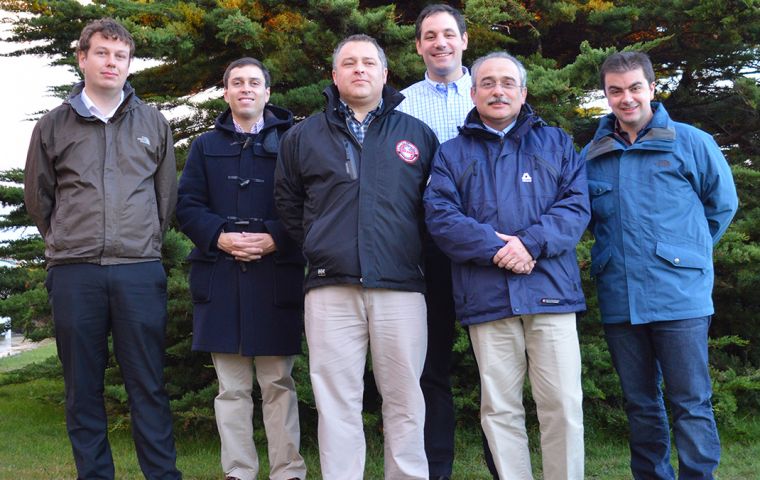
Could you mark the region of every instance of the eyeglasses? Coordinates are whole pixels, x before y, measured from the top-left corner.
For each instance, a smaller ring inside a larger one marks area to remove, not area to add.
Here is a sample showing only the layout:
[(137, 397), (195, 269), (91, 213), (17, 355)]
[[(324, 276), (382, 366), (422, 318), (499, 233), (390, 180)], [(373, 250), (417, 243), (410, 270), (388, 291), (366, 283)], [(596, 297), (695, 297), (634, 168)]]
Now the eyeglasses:
[(509, 80), (504, 82), (485, 79), (478, 84), (478, 88), (485, 90), (493, 90), (499, 84), (504, 90), (511, 91), (524, 88), (523, 86), (519, 85), (514, 82)]

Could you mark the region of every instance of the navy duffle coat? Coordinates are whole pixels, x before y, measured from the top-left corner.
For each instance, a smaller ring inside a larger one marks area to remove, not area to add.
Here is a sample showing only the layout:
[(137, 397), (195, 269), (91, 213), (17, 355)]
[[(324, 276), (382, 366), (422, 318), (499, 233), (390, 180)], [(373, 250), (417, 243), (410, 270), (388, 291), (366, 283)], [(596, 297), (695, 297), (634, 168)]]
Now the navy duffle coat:
[[(288, 111), (268, 104), (264, 111), (265, 125), (261, 132), (255, 135), (236, 133), (229, 109), (217, 118), (214, 130), (203, 134), (193, 141), (180, 181), (177, 215), (181, 230), (196, 244), (188, 258), (191, 264), (189, 283), (194, 309), (192, 350), (220, 353), (239, 353), (245, 356), (300, 354), (301, 346), (304, 261), (300, 250), (286, 233), (275, 211), (273, 199), (273, 177), (280, 137), (292, 124), (292, 114)], [(223, 232), (267, 232), (273, 237), (277, 250), (258, 261), (239, 262), (217, 247), (218, 236)]]

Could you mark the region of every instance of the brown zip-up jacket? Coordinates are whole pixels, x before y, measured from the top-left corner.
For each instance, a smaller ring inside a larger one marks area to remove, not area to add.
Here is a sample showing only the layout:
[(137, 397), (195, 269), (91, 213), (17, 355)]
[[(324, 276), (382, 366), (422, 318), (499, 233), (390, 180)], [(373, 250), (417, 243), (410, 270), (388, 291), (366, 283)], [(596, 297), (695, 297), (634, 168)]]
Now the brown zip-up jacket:
[(84, 83), (77, 84), (65, 102), (42, 117), (35, 126), (27, 155), (24, 192), (26, 209), (38, 228), (45, 241), (48, 266), (67, 263), (92, 263), (104, 265), (135, 263), (160, 259), (162, 238), (176, 204), (177, 180), (172, 134), (168, 122), (156, 108), (148, 105), (138, 98), (129, 84), (124, 87), (124, 100), (112, 118), (106, 123), (91, 115), (80, 96)]

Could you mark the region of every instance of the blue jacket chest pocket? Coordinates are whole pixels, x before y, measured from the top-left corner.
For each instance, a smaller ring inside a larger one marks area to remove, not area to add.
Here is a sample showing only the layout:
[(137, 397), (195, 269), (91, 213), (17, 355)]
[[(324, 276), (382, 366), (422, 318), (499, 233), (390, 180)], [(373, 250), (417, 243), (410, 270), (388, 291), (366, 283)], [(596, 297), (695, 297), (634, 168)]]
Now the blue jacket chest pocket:
[(608, 218), (614, 213), (615, 207), (615, 202), (613, 188), (612, 183), (595, 180), (589, 180), (589, 193), (591, 201), (592, 214), (595, 219), (604, 219)]

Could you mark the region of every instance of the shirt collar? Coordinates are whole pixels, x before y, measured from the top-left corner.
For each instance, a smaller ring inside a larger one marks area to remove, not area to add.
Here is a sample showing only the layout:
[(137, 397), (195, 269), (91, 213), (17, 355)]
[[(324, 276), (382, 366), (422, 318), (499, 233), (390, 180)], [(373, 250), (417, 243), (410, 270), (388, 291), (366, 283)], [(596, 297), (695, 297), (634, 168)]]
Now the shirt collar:
[(253, 124), (249, 132), (245, 132), (241, 125), (237, 123), (233, 116), (233, 123), (236, 133), (244, 133), (257, 134), (263, 129), (264, 125), (264, 118), (263, 114), (257, 122)]
[(489, 131), (496, 134), (500, 137), (504, 137), (516, 124), (516, 118), (514, 121), (502, 130), (498, 130), (493, 128), (489, 126), (483, 122), (484, 127)]
[[(354, 112), (348, 104), (340, 98), (339, 107), (339, 111), (344, 114), (347, 119), (354, 119), (355, 121), (355, 116)], [(383, 100), (381, 97), (377, 107), (369, 112), (363, 123), (366, 123), (368, 119), (373, 118), (379, 115), (382, 109), (383, 105)]]
[(468, 95), (471, 84), (469, 72), (466, 67), (461, 66), (463, 75), (458, 79), (452, 82), (447, 83), (437, 82), (431, 79), (427, 71), (425, 73), (425, 80), (427, 84), (435, 90), (445, 95), (451, 90), (460, 95)]
[[(623, 130), (617, 117), (615, 117), (614, 126), (614, 134), (620, 138), (628, 145), (632, 145), (629, 134)], [(636, 139), (641, 138), (644, 132), (649, 129), (654, 116), (650, 120), (642, 129), (637, 132)]]
[(120, 106), (123, 103), (125, 94), (123, 89), (121, 90), (119, 103), (117, 104), (113, 110), (105, 114), (98, 108), (86, 93), (86, 87), (81, 90), (81, 97), (82, 101), (91, 114), (99, 119), (105, 123), (112, 118), (116, 111)]

